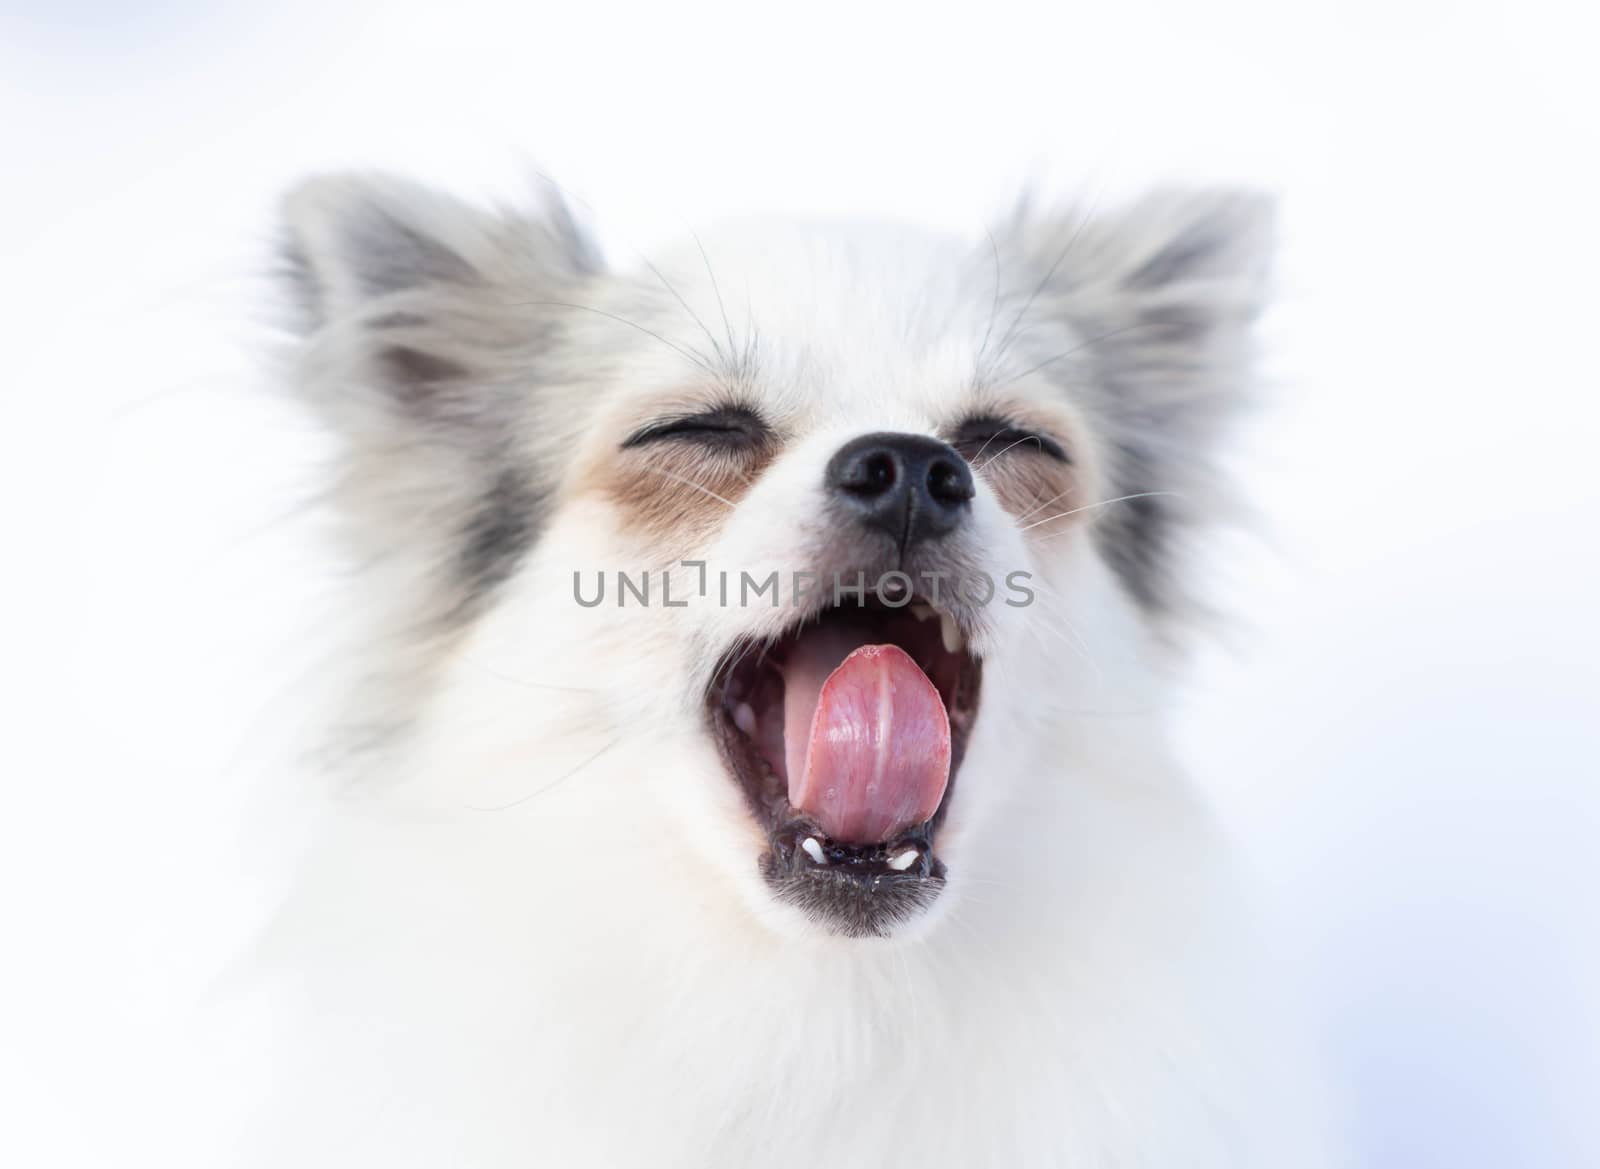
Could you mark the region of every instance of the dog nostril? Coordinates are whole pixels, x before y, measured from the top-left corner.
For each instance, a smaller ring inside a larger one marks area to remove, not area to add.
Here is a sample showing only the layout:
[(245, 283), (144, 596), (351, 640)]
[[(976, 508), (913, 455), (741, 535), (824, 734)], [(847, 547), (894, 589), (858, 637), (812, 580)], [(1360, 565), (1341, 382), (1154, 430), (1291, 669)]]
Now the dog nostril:
[(940, 502), (953, 505), (963, 503), (971, 499), (975, 493), (971, 477), (964, 467), (948, 460), (936, 459), (929, 468), (927, 480), (928, 489), (933, 498)]
[(893, 487), (898, 475), (896, 464), (892, 456), (885, 452), (875, 452), (856, 462), (839, 485), (851, 492), (865, 496), (881, 495)]

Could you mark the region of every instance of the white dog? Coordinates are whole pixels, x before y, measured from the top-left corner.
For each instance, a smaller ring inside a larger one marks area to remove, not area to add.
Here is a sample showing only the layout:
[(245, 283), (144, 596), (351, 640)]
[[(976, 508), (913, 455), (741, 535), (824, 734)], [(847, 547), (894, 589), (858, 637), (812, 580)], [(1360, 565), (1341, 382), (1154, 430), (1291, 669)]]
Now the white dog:
[(1188, 613), (1184, 549), (1217, 513), (1216, 447), (1249, 387), (1249, 329), (1262, 297), (1270, 218), (1259, 198), (1216, 192), (1165, 192), (1097, 217), (1020, 215), (974, 244), (882, 225), (730, 224), (627, 273), (609, 272), (558, 199), (530, 214), (489, 214), (391, 178), (313, 180), (288, 200), (289, 258), (304, 323), (297, 388), (343, 443), (339, 493), (368, 641), (339, 729), (337, 811), (261, 952), (262, 977), (287, 1006), (280, 1080), (238, 1162), (287, 1166), (1110, 1167), (1310, 1169), (1325, 1162), (1294, 1090), (1302, 1070), (1276, 1055), (1220, 839), (1176, 772), (1163, 735), (1164, 694)]

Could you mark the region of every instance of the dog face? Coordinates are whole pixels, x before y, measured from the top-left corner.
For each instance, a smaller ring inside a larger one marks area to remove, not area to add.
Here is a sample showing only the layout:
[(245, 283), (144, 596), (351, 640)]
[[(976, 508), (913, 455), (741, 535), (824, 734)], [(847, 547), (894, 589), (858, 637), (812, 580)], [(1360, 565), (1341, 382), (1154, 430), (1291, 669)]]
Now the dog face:
[(870, 937), (928, 929), (969, 857), (1005, 850), (1008, 820), (1058, 774), (1063, 735), (1083, 710), (1147, 703), (1151, 661), (1183, 617), (1182, 542), (1214, 513), (1213, 446), (1244, 387), (1246, 336), (1263, 280), (1265, 213), (1257, 199), (1218, 194), (1161, 194), (1106, 218), (1018, 219), (976, 248), (899, 229), (737, 223), (623, 274), (611, 274), (559, 203), (527, 216), (488, 215), (391, 180), (318, 180), (290, 199), (291, 266), (309, 334), (298, 381), (345, 442), (344, 497), (352, 531), (394, 621), (362, 719), (396, 733), (426, 725), (421, 768), (447, 787), (495, 772), (553, 784), (596, 768), (631, 779), (637, 805), (776, 928)]

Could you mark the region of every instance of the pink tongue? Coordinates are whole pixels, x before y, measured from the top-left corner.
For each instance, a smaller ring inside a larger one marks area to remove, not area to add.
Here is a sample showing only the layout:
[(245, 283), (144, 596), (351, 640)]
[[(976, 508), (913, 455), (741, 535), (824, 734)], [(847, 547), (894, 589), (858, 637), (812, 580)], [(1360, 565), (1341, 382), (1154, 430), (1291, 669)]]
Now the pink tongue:
[(836, 841), (860, 844), (890, 840), (897, 832), (931, 818), (942, 798), (950, 771), (951, 745), (947, 714), (937, 689), (906, 652), (893, 645), (866, 645), (852, 650), (819, 632), (801, 643), (785, 670), (785, 745), (790, 803)]

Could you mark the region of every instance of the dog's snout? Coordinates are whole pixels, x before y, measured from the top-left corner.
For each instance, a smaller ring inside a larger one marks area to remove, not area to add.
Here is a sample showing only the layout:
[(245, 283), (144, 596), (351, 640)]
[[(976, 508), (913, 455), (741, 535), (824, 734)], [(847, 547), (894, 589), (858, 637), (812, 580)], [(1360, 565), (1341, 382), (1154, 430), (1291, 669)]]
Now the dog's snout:
[(859, 437), (840, 448), (828, 463), (825, 477), (829, 492), (861, 522), (889, 534), (903, 548), (947, 534), (966, 516), (974, 491), (973, 477), (964, 459), (950, 446), (933, 438), (911, 434), (877, 433)]

